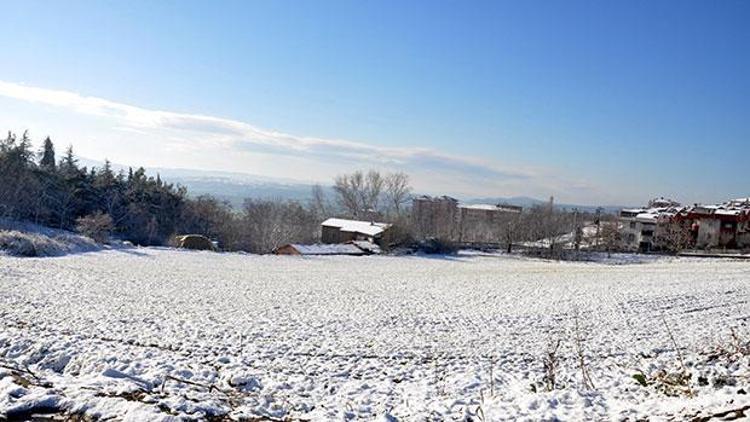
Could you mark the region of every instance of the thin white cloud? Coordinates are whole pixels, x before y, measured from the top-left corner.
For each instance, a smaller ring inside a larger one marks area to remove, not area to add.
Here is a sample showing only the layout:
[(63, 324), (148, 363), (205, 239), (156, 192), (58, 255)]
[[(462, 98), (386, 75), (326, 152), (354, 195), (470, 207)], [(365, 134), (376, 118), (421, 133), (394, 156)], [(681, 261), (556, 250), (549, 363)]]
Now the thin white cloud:
[[(368, 165), (391, 167), (450, 175), (448, 179), (464, 179), (470, 184), (481, 180), (497, 187), (515, 187), (516, 192), (523, 186), (528, 186), (530, 192), (565, 190), (566, 183), (543, 169), (506, 166), (477, 157), (453, 155), (429, 148), (383, 147), (354, 141), (301, 136), (261, 128), (244, 122), (210, 116), (148, 109), (67, 91), (47, 89), (0, 81), (0, 96), (37, 104), (59, 107), (82, 114), (113, 119), (113, 129), (142, 134), (148, 134), (170, 145), (170, 149), (178, 148), (181, 142), (187, 150), (198, 144), (230, 149), (239, 152), (245, 151), (310, 158), (324, 161), (345, 159)], [(575, 191), (595, 189), (587, 184), (583, 187), (578, 182), (566, 185), (577, 185)]]
[(302, 153), (341, 156), (385, 163), (404, 164), (419, 162), (438, 166), (442, 165), (462, 170), (479, 170), (485, 173), (506, 177), (525, 178), (532, 176), (529, 171), (517, 169), (503, 168), (486, 163), (474, 158), (451, 156), (431, 149), (413, 148), (384, 148), (363, 143), (344, 140), (297, 136), (277, 131), (262, 129), (244, 122), (196, 114), (189, 114), (147, 109), (71, 92), (33, 87), (0, 81), (0, 95), (29, 102), (62, 107), (86, 114), (117, 119), (121, 126), (142, 132), (146, 129), (166, 129), (187, 132), (196, 132), (211, 136), (230, 139), (240, 146), (250, 147), (255, 146), (269, 147), (279, 153)]

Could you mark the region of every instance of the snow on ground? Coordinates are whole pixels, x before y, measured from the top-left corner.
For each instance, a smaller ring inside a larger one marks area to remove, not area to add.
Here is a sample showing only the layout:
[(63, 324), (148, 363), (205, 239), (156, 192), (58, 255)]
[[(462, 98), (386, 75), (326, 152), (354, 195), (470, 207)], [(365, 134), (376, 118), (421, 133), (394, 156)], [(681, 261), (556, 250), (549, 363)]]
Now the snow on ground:
[[(0, 416), (21, 418), (45, 410), (102, 418), (156, 420), (179, 416), (201, 419), (210, 417), (322, 420), (338, 419), (437, 420), (471, 418), (477, 420), (637, 420), (687, 419), (750, 406), (750, 351), (747, 347), (750, 287), (750, 264), (728, 260), (664, 259), (633, 265), (552, 262), (475, 254), (455, 257), (285, 257), (131, 248), (44, 259), (0, 257)], [(591, 382), (583, 381), (581, 357)], [(679, 378), (683, 366), (690, 379)]]

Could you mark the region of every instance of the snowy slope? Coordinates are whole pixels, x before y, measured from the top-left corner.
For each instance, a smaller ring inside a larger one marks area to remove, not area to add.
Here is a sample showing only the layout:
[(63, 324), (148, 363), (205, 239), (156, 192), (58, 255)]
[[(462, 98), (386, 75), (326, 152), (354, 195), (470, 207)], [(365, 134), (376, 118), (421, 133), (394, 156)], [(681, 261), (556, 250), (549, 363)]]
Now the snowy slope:
[[(750, 405), (750, 357), (740, 347), (750, 336), (746, 323), (750, 316), (750, 266), (745, 262), (669, 258), (639, 265), (612, 266), (589, 263), (560, 263), (477, 255), (440, 258), (414, 257), (327, 257), (292, 259), (287, 257), (176, 251), (159, 249), (132, 249), (44, 259), (0, 257), (0, 366), (0, 414), (19, 415), (33, 406), (128, 420), (167, 419), (176, 415), (199, 419), (211, 415), (318, 420), (353, 418), (415, 420), (478, 417), (488, 420), (635, 420), (642, 417), (658, 420), (706, 415)], [(546, 392), (544, 360), (556, 342), (555, 390)], [(666, 384), (684, 366), (693, 377), (682, 387)], [(581, 374), (580, 355), (591, 381), (587, 386)], [(632, 375), (642, 373), (649, 386), (641, 386)]]
[(0, 255), (29, 256), (56, 256), (100, 250), (103, 247), (87, 237), (69, 231), (52, 228), (31, 223), (0, 218)]

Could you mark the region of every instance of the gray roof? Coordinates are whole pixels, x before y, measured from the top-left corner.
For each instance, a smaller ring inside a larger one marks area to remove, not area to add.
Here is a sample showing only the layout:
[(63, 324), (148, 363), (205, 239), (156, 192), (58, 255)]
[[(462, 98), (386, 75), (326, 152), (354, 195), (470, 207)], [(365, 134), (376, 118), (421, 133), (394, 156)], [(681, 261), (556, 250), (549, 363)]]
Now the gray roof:
[(315, 244), (309, 245), (295, 244), (291, 244), (287, 246), (291, 246), (302, 255), (362, 255), (365, 253), (359, 248), (352, 244)]

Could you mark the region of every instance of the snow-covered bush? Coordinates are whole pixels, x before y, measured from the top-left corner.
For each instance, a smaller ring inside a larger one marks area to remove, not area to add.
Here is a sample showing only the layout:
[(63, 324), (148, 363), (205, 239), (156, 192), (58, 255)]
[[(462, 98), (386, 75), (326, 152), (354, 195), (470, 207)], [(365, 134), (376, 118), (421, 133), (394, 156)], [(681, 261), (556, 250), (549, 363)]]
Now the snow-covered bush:
[(36, 252), (35, 243), (31, 240), (30, 236), (24, 234), (24, 233), (13, 231), (2, 231), (0, 234), (0, 250), (5, 252), (10, 255), (17, 256), (36, 256)]
[(4, 231), (0, 230), (0, 252), (9, 255), (30, 257), (37, 256), (41, 257), (46, 256), (57, 256), (69, 253), (81, 252), (97, 250), (99, 248), (93, 240), (82, 236), (61, 233), (50, 236), (50, 235), (38, 233), (27, 233), (16, 231)]

